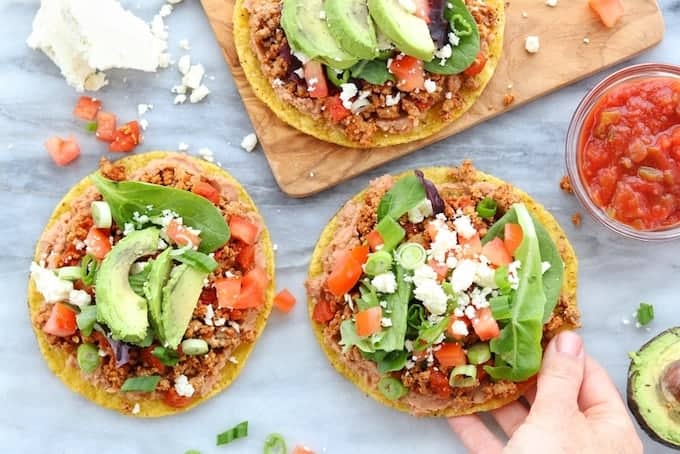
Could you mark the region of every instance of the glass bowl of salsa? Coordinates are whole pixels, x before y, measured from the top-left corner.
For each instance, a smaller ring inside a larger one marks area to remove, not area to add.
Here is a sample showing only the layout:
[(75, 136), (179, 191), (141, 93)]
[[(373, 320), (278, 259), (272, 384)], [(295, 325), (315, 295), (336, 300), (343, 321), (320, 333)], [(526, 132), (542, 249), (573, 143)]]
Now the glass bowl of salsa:
[(583, 206), (596, 220), (610, 229), (626, 237), (649, 241), (663, 241), (680, 238), (680, 66), (661, 64), (641, 64), (625, 68), (607, 77), (594, 87), (579, 104), (569, 126), (566, 145), (566, 162), (568, 174), (575, 194)]

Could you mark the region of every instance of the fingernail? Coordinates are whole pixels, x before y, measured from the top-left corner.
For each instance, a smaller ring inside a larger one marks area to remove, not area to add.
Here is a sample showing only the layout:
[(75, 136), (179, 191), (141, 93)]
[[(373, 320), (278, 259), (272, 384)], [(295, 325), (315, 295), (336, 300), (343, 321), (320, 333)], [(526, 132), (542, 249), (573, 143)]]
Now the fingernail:
[(580, 336), (572, 331), (566, 331), (559, 334), (556, 340), (556, 348), (558, 352), (567, 354), (573, 356), (579, 356), (583, 348), (582, 340)]

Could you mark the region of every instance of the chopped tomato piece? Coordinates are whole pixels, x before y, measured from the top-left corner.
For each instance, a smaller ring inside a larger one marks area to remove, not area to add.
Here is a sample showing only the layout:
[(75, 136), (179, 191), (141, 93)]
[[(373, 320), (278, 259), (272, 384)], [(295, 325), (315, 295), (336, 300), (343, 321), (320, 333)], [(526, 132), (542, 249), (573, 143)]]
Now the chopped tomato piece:
[(170, 387), (163, 395), (163, 402), (167, 405), (174, 408), (182, 408), (187, 406), (192, 403), (193, 397), (180, 396), (177, 392), (174, 387)]
[(113, 152), (130, 152), (134, 150), (141, 141), (141, 129), (137, 121), (132, 121), (125, 124), (115, 132), (113, 141), (109, 144), (109, 150)]
[(255, 243), (259, 234), (259, 226), (242, 216), (234, 215), (229, 220), (229, 225), (231, 232), (231, 236), (236, 239), (240, 240), (249, 245), (251, 245)]
[(498, 267), (510, 264), (512, 261), (512, 257), (506, 248), (503, 240), (497, 237), (487, 243), (483, 246), (481, 254), (485, 256), (492, 264)]
[(614, 26), (619, 19), (624, 15), (624, 7), (621, 0), (589, 0), (589, 6), (598, 15), (605, 26), (610, 28)]
[(104, 112), (100, 111), (96, 117), (97, 126), (96, 135), (97, 139), (107, 142), (111, 142), (115, 139), (116, 127), (117, 120), (115, 115), (108, 112)]
[(249, 270), (253, 265), (255, 261), (255, 249), (254, 245), (246, 245), (244, 244), (242, 248), (239, 252), (237, 256), (236, 260), (242, 270)]
[(88, 121), (92, 121), (96, 119), (98, 113), (101, 108), (101, 101), (95, 99), (87, 96), (81, 96), (78, 101), (74, 109), (74, 115), (78, 118)]
[(390, 67), (390, 70), (397, 79), (397, 88), (402, 91), (407, 92), (413, 91), (417, 89), (424, 89), (425, 76), (422, 61), (410, 56), (400, 55), (392, 60)]
[(192, 191), (193, 193), (205, 198), (210, 201), (214, 204), (219, 204), (220, 199), (220, 195), (218, 190), (211, 184), (205, 181), (201, 181), (193, 186)]
[(80, 154), (80, 148), (74, 138), (62, 139), (58, 137), (51, 137), (45, 144), (46, 149), (55, 163), (60, 166), (64, 166), (75, 160)]
[(384, 242), (380, 234), (377, 230), (374, 230), (366, 236), (367, 241), (369, 246), (371, 250), (375, 251), (380, 246), (384, 244)]
[(452, 389), (449, 383), (448, 378), (445, 374), (438, 370), (431, 370), (429, 382), (430, 387), (435, 394), (442, 398), (449, 398), (451, 394)]
[(484, 52), (480, 50), (472, 64), (466, 69), (465, 68), (464, 74), (471, 77), (476, 75), (480, 73), (484, 68), (487, 62), (487, 57)]
[(304, 74), (307, 85), (307, 90), (311, 98), (324, 98), (328, 96), (328, 86), (324, 69), (321, 63), (317, 61), (311, 60), (304, 64)]
[(346, 253), (337, 259), (333, 269), (327, 281), (328, 289), (334, 296), (341, 297), (355, 286), (363, 273), (362, 265), (366, 262), (369, 251), (368, 246), (360, 246)]
[(315, 454), (315, 452), (308, 447), (299, 445), (297, 445), (291, 454)]
[(430, 15), (431, 9), (429, 0), (415, 0), (416, 9), (415, 14), (418, 17), (422, 19), (427, 23), (431, 23)]
[(313, 311), (312, 319), (317, 322), (322, 323), (326, 323), (333, 319), (335, 315), (334, 309), (332, 303), (326, 300), (319, 300), (315, 305)]
[(149, 346), (141, 350), (141, 357), (144, 362), (149, 366), (153, 368), (162, 373), (165, 372), (165, 366), (158, 357), (152, 354), (156, 346)]
[(97, 259), (100, 260), (104, 259), (111, 249), (112, 248), (108, 230), (92, 227), (89, 231), (87, 236), (84, 242), (87, 248), (87, 252), (91, 254)]
[(498, 325), (491, 312), (489, 307), (477, 310), (476, 317), (471, 321), (475, 332), (482, 341), (486, 341), (498, 337), (500, 334), (500, 330)]
[(189, 245), (196, 248), (200, 245), (201, 240), (200, 237), (174, 219), (166, 226), (166, 232), (169, 239), (174, 243), (181, 247)]
[(241, 292), (242, 282), (241, 278), (238, 277), (234, 278), (220, 278), (216, 279), (214, 285), (217, 297), (219, 307), (234, 307), (235, 304), (239, 297)]
[(523, 239), (523, 232), (521, 226), (518, 224), (507, 223), (504, 228), (504, 244), (507, 251), (511, 256), (514, 256), (516, 250), (520, 245)]
[(379, 306), (375, 306), (358, 312), (355, 317), (356, 323), (356, 330), (358, 335), (363, 337), (368, 336), (381, 331), (382, 308)]
[(482, 253), (482, 246), (480, 237), (478, 233), (469, 238), (465, 238), (459, 235), (458, 240), (459, 245), (463, 248), (463, 256), (467, 258), (471, 258)]
[(277, 294), (274, 299), (274, 305), (281, 311), (286, 313), (290, 312), (296, 303), (295, 297), (286, 289), (284, 289)]
[(351, 111), (345, 108), (342, 101), (338, 95), (328, 97), (325, 101), (325, 107), (332, 121), (337, 123), (342, 121), (351, 114)]
[(245, 286), (254, 285), (262, 289), (266, 289), (269, 283), (269, 279), (266, 272), (263, 268), (259, 267), (255, 267), (244, 275), (243, 280), (243, 285)]
[(457, 343), (444, 343), (439, 350), (435, 351), (434, 355), (442, 367), (448, 368), (467, 364), (467, 357), (461, 345)]
[(434, 260), (429, 260), (428, 264), (435, 272), (437, 274), (438, 280), (441, 284), (446, 278), (449, 270), (448, 266), (441, 264), (440, 264)]
[(244, 309), (258, 307), (264, 303), (265, 295), (265, 291), (269, 280), (264, 269), (257, 267), (246, 273), (242, 280), (241, 291), (238, 298), (231, 307), (234, 309)]
[(43, 327), (44, 332), (55, 336), (64, 337), (74, 335), (77, 329), (76, 318), (76, 313), (65, 304), (59, 303), (55, 303), (52, 307), (50, 315), (47, 321)]

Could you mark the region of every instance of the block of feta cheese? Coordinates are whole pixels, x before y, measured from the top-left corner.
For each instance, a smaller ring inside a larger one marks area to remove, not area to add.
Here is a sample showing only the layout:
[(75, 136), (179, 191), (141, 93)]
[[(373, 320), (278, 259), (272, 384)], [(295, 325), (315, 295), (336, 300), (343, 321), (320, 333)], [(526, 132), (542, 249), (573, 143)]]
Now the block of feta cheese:
[(153, 34), (149, 25), (141, 19), (125, 9), (115, 0), (43, 0), (33, 22), (33, 30), (27, 41), (30, 48), (42, 50), (60, 69), (68, 84), (78, 91), (96, 90), (107, 84), (103, 71), (114, 68), (132, 69), (150, 72), (156, 71), (159, 66), (163, 52), (167, 49), (167, 42)]

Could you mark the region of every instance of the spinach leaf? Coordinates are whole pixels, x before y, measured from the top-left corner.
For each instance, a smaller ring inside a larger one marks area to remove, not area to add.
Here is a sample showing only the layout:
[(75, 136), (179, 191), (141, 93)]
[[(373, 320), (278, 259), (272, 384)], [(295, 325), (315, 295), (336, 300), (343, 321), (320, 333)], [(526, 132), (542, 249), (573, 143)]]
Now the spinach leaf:
[(394, 81), (395, 79), (393, 75), (388, 70), (386, 62), (381, 60), (363, 60), (351, 67), (350, 72), (352, 77), (358, 79), (362, 79), (372, 84), (378, 85), (382, 85), (389, 81)]
[(445, 18), (449, 22), (451, 30), (459, 39), (458, 45), (452, 47), (452, 55), (442, 63), (442, 59), (436, 57), (432, 60), (424, 65), (425, 69), (431, 73), (448, 75), (461, 73), (471, 65), (475, 60), (480, 50), (480, 39), (478, 27), (474, 19), (468, 10), (463, 0), (447, 0), (446, 4), (447, 6), (443, 13)]
[[(558, 249), (545, 227), (532, 216), (533, 223), (538, 240), (541, 260), (550, 263), (550, 268), (542, 275), (543, 289), (546, 299), (543, 323), (546, 323), (551, 316), (560, 296), (563, 281), (564, 271), (564, 264)], [(495, 237), (503, 238), (505, 225), (509, 223), (518, 223), (516, 209), (512, 208), (491, 227), (482, 241), (483, 245)]]
[(221, 212), (210, 202), (204, 198), (187, 191), (143, 182), (131, 181), (114, 182), (103, 177), (96, 172), (90, 178), (111, 208), (112, 215), (117, 225), (121, 227), (125, 224), (132, 221), (134, 213), (145, 214), (151, 217), (161, 215), (163, 210), (171, 210), (183, 218), (185, 225), (201, 230), (201, 242), (199, 248), (202, 252), (213, 252), (227, 242), (230, 237), (230, 230)]
[(169, 254), (176, 260), (182, 263), (184, 263), (201, 272), (210, 273), (217, 269), (218, 263), (210, 256), (200, 252), (192, 250), (186, 250), (178, 255)]
[(383, 313), (388, 312), (392, 325), (382, 330), (383, 338), (375, 343), (376, 348), (389, 352), (403, 350), (407, 327), (407, 322), (408, 304), (411, 298), (412, 284), (405, 281), (406, 270), (397, 264), (395, 270), (397, 285), (397, 290), (386, 298), (386, 307)]
[(373, 353), (366, 353), (362, 352), (362, 355), (366, 358), (373, 361), (377, 364), (378, 371), (382, 374), (386, 374), (386, 373), (400, 370), (404, 368), (406, 364), (408, 353), (404, 350), (399, 350), (391, 352), (386, 352), (379, 350)]
[(511, 319), (502, 329), (499, 337), (490, 342), (490, 350), (507, 365), (490, 367), (485, 365), (485, 371), (494, 379), (504, 379), (514, 381), (523, 381), (537, 373), (540, 368), (542, 355), (541, 339), (542, 335), (544, 311), (546, 299), (543, 289), (540, 251), (534, 223), (524, 204), (513, 205), (519, 223), (525, 237), (514, 255), (523, 264), (519, 270), (519, 285), (512, 298), (511, 311)]
[(426, 197), (425, 189), (416, 175), (409, 175), (397, 181), (394, 185), (382, 198), (378, 207), (377, 216), (380, 222), (385, 216), (389, 216), (396, 220), (418, 204)]

